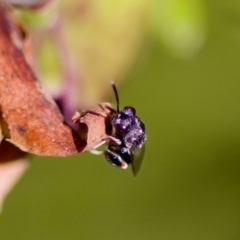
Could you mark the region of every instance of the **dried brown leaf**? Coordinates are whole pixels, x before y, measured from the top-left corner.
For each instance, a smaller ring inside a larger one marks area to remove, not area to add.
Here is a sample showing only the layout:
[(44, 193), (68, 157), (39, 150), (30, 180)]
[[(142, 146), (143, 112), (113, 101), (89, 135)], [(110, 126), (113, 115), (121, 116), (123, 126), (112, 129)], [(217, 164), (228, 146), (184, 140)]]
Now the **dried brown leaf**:
[(76, 153), (81, 150), (81, 142), (77, 142), (77, 137), (74, 138), (71, 129), (63, 124), (63, 119), (58, 109), (52, 100), (43, 90), (40, 86), (25, 59), (21, 49), (20, 40), (17, 34), (16, 26), (11, 23), (4, 9), (0, 7), (0, 104), (3, 121), (6, 123), (8, 129), (4, 133), (4, 137), (24, 151), (40, 155), (45, 155), (64, 156)]
[(68, 126), (63, 123), (63, 118), (52, 98), (46, 94), (39, 84), (34, 74), (25, 59), (22, 50), (22, 41), (19, 29), (9, 17), (2, 4), (0, 6), (0, 106), (2, 118), (1, 123), (5, 139), (18, 147), (23, 151), (42, 156), (66, 156), (75, 154), (92, 148), (95, 143), (97, 138), (101, 141), (102, 133), (98, 134), (96, 127), (105, 129), (105, 124), (99, 116), (95, 120), (95, 124), (88, 129), (87, 141), (81, 138)]

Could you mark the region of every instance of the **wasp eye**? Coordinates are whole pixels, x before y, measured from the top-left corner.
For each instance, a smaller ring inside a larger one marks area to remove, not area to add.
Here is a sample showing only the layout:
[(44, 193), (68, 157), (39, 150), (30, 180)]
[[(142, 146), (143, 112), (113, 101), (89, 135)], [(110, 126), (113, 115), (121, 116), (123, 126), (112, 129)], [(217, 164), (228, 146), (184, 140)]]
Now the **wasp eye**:
[(136, 115), (136, 111), (135, 108), (129, 106), (125, 107), (122, 111), (123, 113), (130, 117), (135, 116)]
[(117, 132), (123, 134), (124, 134), (128, 133), (132, 125), (133, 121), (132, 117), (130, 117), (127, 115), (122, 111), (120, 113), (114, 116), (112, 120), (112, 124)]

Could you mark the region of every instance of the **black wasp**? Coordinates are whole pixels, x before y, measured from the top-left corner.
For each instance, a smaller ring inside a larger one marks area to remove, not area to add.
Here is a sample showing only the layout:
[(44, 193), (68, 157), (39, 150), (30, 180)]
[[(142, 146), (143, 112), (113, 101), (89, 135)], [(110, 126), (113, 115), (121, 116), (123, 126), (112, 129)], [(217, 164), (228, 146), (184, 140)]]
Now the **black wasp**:
[[(126, 169), (130, 163), (132, 166), (133, 174), (137, 175), (141, 167), (145, 149), (144, 144), (146, 140), (145, 127), (144, 123), (140, 119), (136, 114), (136, 110), (132, 107), (128, 106), (119, 111), (119, 98), (116, 86), (115, 86), (114, 82), (110, 82), (112, 87), (116, 98), (117, 106), (116, 110), (112, 109), (113, 113), (111, 117), (111, 122), (113, 129), (112, 139), (109, 140), (107, 149), (103, 152), (106, 158), (112, 165), (120, 167)], [(119, 140), (117, 141), (113, 139)]]

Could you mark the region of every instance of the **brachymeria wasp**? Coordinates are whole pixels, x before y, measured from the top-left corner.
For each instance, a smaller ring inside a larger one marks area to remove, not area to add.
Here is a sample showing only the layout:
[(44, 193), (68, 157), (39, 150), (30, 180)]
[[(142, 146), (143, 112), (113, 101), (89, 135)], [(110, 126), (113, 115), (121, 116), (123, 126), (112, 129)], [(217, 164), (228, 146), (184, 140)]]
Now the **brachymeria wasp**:
[[(116, 86), (115, 86), (114, 82), (110, 82), (112, 87), (116, 98), (117, 106), (116, 110), (112, 109), (113, 113), (111, 117), (111, 122), (113, 129), (112, 139), (109, 139), (107, 149), (103, 152), (106, 158), (112, 165), (120, 167), (126, 169), (130, 163), (132, 166), (133, 174), (137, 175), (141, 167), (145, 149), (144, 144), (146, 140), (145, 127), (144, 123), (140, 119), (136, 114), (136, 110), (132, 107), (129, 106), (125, 107), (120, 111), (119, 106), (119, 98)], [(120, 140), (121, 143), (118, 141), (113, 140), (115, 139)]]

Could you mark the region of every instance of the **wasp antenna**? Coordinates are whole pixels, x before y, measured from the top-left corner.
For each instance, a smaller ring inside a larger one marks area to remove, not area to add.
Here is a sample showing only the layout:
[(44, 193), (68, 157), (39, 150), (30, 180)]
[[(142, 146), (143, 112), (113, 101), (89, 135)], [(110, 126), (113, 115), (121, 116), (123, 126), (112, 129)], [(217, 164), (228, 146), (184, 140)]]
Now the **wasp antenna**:
[(116, 98), (117, 106), (117, 112), (119, 112), (119, 98), (117, 89), (115, 83), (112, 81), (110, 82), (114, 92)]

